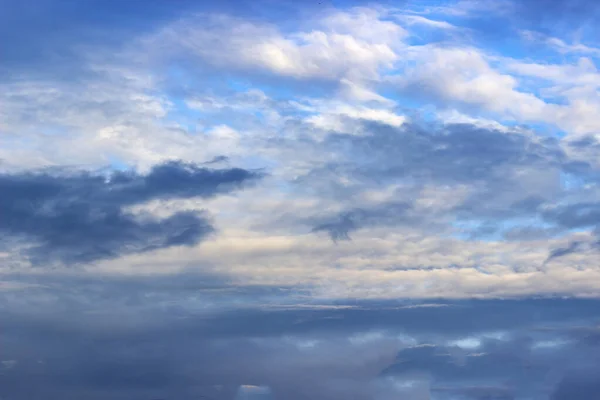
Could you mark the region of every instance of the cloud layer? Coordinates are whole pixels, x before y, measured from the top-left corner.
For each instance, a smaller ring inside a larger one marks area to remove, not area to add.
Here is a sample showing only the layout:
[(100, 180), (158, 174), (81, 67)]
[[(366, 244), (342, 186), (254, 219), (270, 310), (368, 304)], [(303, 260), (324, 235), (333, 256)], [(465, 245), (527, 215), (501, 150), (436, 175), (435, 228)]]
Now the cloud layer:
[(109, 0), (58, 4), (40, 0), (17, 4), (0, 0), (0, 40), (5, 43), (0, 71), (0, 304), (0, 397), (8, 399), (56, 398), (101, 399), (338, 399), (479, 400), (483, 399), (588, 400), (597, 393), (600, 223), (599, 46), (594, 21), (599, 6), (589, 1), (515, 1), (351, 2), (225, 1), (212, 4), (178, 0), (167, 6), (157, 0), (138, 5)]

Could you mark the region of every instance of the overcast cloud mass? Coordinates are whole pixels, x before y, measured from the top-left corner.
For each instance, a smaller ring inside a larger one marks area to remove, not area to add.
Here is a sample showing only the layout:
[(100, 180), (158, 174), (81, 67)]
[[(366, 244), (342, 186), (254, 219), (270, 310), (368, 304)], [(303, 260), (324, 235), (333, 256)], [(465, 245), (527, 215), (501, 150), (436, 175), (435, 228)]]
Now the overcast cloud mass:
[(600, 33), (600, 3), (590, 0), (432, 0), (365, 2), (356, 0), (244, 1), (0, 0), (0, 399), (5, 400), (159, 400), (587, 400), (600, 399)]

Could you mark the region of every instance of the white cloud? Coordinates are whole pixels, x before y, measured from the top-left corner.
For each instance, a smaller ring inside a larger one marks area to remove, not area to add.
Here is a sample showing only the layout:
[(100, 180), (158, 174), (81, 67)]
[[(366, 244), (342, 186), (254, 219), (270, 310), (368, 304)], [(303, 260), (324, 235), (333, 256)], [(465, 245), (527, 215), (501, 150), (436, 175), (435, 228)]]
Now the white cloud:
[(312, 30), (284, 33), (275, 26), (264, 23), (255, 23), (222, 15), (200, 16), (179, 21), (143, 41), (149, 49), (171, 47), (187, 51), (189, 56), (195, 56), (212, 65), (231, 68), (249, 68), (296, 78), (318, 78), (339, 80), (345, 77), (376, 77), (380, 68), (390, 67), (397, 57), (393, 49), (400, 44), (406, 33), (399, 25), (383, 20), (378, 12), (364, 8), (357, 8), (347, 12), (334, 12), (314, 21)]
[[(407, 93), (411, 92), (426, 98), (451, 112), (455, 108), (462, 108), (463, 112), (477, 114), (483, 112), (491, 113), (497, 118), (508, 119), (523, 123), (540, 122), (550, 124), (572, 135), (594, 134), (600, 129), (600, 125), (596, 116), (600, 108), (600, 96), (597, 90), (600, 85), (600, 75), (591, 59), (581, 58), (578, 65), (548, 65), (519, 62), (514, 60), (488, 56), (478, 49), (460, 47), (450, 48), (426, 46), (410, 48), (409, 55), (410, 63), (406, 63), (403, 71), (386, 79)], [(550, 82), (550, 86), (538, 82), (533, 85), (534, 91), (525, 91), (523, 83), (519, 78), (530, 77)], [(558, 104), (552, 100), (557, 98), (566, 100), (566, 104)]]
[(392, 107), (396, 104), (394, 101), (379, 94), (373, 89), (368, 87), (368, 82), (361, 82), (353, 81), (346, 78), (340, 79), (340, 86), (338, 92), (339, 97), (350, 102), (373, 103), (383, 106)]
[(509, 71), (522, 75), (543, 79), (562, 87), (585, 86), (600, 87), (600, 75), (594, 63), (591, 59), (582, 57), (578, 61), (577, 65), (565, 64), (549, 64), (529, 63), (517, 61), (509, 62), (506, 67)]
[(447, 102), (457, 102), (479, 107), (489, 111), (514, 118), (527, 120), (540, 119), (547, 111), (548, 105), (532, 94), (517, 91), (517, 80), (512, 76), (500, 73), (490, 66), (484, 55), (479, 50), (472, 48), (448, 48), (425, 46), (412, 49), (410, 56), (417, 64), (413, 67), (408, 67), (403, 74), (396, 75), (390, 79), (405, 90), (418, 91), (430, 96), (443, 104)]
[(515, 61), (508, 63), (506, 69), (522, 76), (534, 78), (541, 80), (540, 91), (542, 96), (563, 101), (564, 105), (547, 105), (548, 112), (538, 119), (547, 122), (552, 123), (563, 129), (569, 134), (596, 134), (600, 126), (597, 115), (600, 110), (600, 74), (590, 58), (580, 58), (577, 65), (567, 64), (547, 64), (527, 63)]
[(460, 112), (456, 110), (442, 110), (437, 115), (438, 119), (448, 124), (470, 124), (475, 126), (507, 132), (514, 132), (515, 128), (510, 128), (502, 124), (495, 120), (491, 119), (471, 116)]
[(330, 130), (341, 132), (355, 132), (360, 130), (360, 126), (356, 124), (356, 120), (364, 120), (377, 122), (389, 125), (395, 127), (401, 127), (406, 121), (406, 117), (397, 114), (390, 110), (379, 108), (371, 108), (364, 106), (353, 106), (348, 104), (336, 102), (324, 102), (319, 104), (315, 109), (319, 113), (306, 119), (306, 121), (321, 129)]
[(168, 274), (175, 273), (202, 260), (202, 270), (226, 274), (236, 281), (245, 284), (301, 287), (310, 290), (312, 299), (338, 299), (449, 298), (506, 298), (536, 295), (573, 295), (592, 298), (600, 287), (600, 274), (595, 268), (597, 256), (593, 253), (578, 253), (570, 259), (558, 258), (542, 270), (542, 266), (550, 249), (560, 247), (574, 238), (517, 242), (468, 242), (457, 239), (444, 239), (437, 236), (416, 234), (409, 229), (365, 229), (357, 232), (351, 242), (341, 242), (336, 245), (313, 235), (275, 235), (268, 232), (251, 232), (245, 229), (226, 228), (226, 220), (221, 220), (220, 233), (213, 239), (194, 249), (167, 249), (150, 254), (128, 256), (119, 260), (103, 262), (89, 272), (101, 274), (109, 273), (128, 274)]

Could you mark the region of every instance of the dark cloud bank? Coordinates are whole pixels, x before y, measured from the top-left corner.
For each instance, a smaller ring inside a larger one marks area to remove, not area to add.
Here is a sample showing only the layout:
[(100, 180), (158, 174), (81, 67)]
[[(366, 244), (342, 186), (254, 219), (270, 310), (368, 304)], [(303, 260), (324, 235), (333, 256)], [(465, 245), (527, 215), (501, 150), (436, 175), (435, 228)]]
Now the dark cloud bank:
[(0, 231), (6, 239), (23, 239), (25, 243), (34, 245), (25, 251), (34, 263), (39, 264), (61, 261), (67, 263), (81, 263), (174, 246), (195, 245), (214, 230), (206, 214), (190, 211), (182, 211), (163, 219), (147, 215), (137, 216), (127, 212), (126, 207), (154, 200), (197, 198), (210, 198), (239, 188), (242, 184), (259, 178), (259, 174), (239, 168), (227, 169), (210, 169), (180, 162), (169, 162), (154, 167), (148, 174), (142, 175), (133, 171), (112, 173), (108, 176), (86, 172), (29, 172), (0, 175)]
[[(202, 282), (202, 275), (176, 278), (102, 282), (103, 294), (97, 291), (98, 282), (66, 281), (52, 288), (32, 289), (23, 293), (31, 297), (62, 293), (49, 314), (47, 300), (39, 311), (1, 312), (3, 327), (0, 336), (3, 362), (0, 366), (0, 397), (7, 399), (191, 399), (206, 398), (218, 400), (235, 399), (239, 385), (268, 385), (275, 399), (340, 400), (344, 399), (473, 400), (493, 399), (586, 400), (597, 398), (600, 363), (599, 302), (594, 300), (444, 301), (445, 307), (413, 307), (418, 304), (395, 301), (354, 303), (354, 309), (294, 309), (271, 311), (255, 304), (256, 300), (272, 294), (272, 289), (237, 287), (227, 295), (229, 299), (243, 300), (250, 306), (208, 312), (162, 308), (159, 304), (180, 302), (192, 298), (205, 305), (216, 299), (209, 286), (200, 284), (192, 291), (189, 282)], [(80, 290), (98, 294), (88, 298), (97, 311), (93, 315), (72, 306), (72, 288), (74, 283)], [(117, 305), (122, 318), (111, 318), (115, 312), (98, 312)], [(148, 305), (148, 294), (158, 300)]]

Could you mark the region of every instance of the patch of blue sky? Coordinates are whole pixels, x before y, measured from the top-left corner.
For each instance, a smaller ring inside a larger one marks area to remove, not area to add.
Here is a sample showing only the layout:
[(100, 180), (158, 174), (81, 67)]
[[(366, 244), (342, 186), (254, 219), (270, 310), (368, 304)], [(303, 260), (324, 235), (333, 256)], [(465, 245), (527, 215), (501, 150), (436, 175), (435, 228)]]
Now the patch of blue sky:
[[(561, 30), (546, 29), (544, 33), (536, 32), (537, 36), (527, 39), (527, 32), (535, 28), (512, 16), (492, 11), (484, 12), (449, 13), (447, 10), (435, 12), (436, 8), (432, 7), (433, 12), (424, 15), (428, 18), (443, 21), (460, 28), (468, 35), (469, 39), (468, 43), (491, 53), (505, 57), (509, 57), (521, 60), (542, 60), (546, 63), (562, 63), (570, 59), (574, 60), (579, 56), (577, 51), (570, 53), (565, 49), (544, 39), (558, 38), (568, 45), (576, 43), (569, 37), (564, 37), (566, 33)], [(585, 44), (583, 37), (578, 42)], [(597, 58), (600, 54), (590, 55)]]
[(466, 14), (438, 13), (435, 12), (425, 16), (428, 18), (443, 21), (460, 28), (468, 35), (469, 43), (478, 47), (490, 50), (493, 49), (495, 53), (499, 53), (508, 56), (520, 57), (526, 55), (521, 46), (518, 29), (500, 13), (496, 13), (492, 11), (484, 12), (479, 12), (475, 15), (467, 10)]
[(300, 97), (325, 98), (331, 97), (334, 92), (338, 89), (338, 83), (321, 79), (312, 79), (302, 78), (298, 79), (289, 77), (278, 77), (266, 79), (261, 76), (257, 76), (251, 83), (254, 89), (258, 89), (262, 91), (270, 97), (276, 99), (296, 99)]
[(576, 43), (570, 43), (564, 40), (566, 46), (571, 46), (571, 50), (553, 44), (548, 41), (555, 39), (562, 40), (561, 38), (547, 38), (547, 41), (533, 41), (523, 40), (523, 45), (529, 51), (522, 57), (518, 57), (519, 61), (526, 62), (533, 62), (548, 65), (559, 65), (570, 64), (577, 65), (581, 58), (585, 58), (598, 59), (599, 54), (596, 54), (592, 51), (579, 51), (575, 50)]
[(183, 60), (178, 59), (168, 65), (165, 69), (165, 77), (162, 88), (167, 95), (185, 98), (205, 93), (226, 93), (235, 92), (243, 89), (247, 84), (245, 83), (244, 74), (240, 72), (236, 74), (234, 71), (225, 72), (201, 62), (201, 60), (192, 60), (191, 58)]
[(578, 175), (568, 173), (564, 172), (560, 172), (560, 183), (564, 190), (571, 191), (575, 191), (583, 188), (590, 183), (588, 179), (580, 174)]
[(557, 63), (559, 59), (554, 52), (550, 51), (544, 46), (528, 43), (522, 39), (521, 35), (516, 31), (508, 31), (506, 37), (496, 37), (490, 38), (484, 37), (478, 37), (475, 41), (476, 46), (485, 50), (491, 55), (496, 56), (517, 59), (515, 60), (539, 59), (543, 59), (547, 61), (549, 57), (555, 57)]
[(536, 134), (540, 136), (549, 137), (558, 139), (562, 139), (566, 136), (566, 132), (553, 124), (544, 122), (539, 122), (531, 121), (523, 123), (519, 121), (506, 119), (497, 119), (497, 123), (498, 122), (507, 127), (516, 128), (524, 128), (532, 131)]
[(451, 44), (453, 43), (452, 36), (454, 34), (454, 30), (450, 30), (434, 28), (424, 25), (415, 24), (410, 27), (410, 36), (405, 39), (406, 43), (411, 46), (419, 46), (443, 43), (444, 42)]
[(163, 125), (170, 126), (176, 125), (185, 129), (187, 133), (193, 134), (197, 133), (197, 127), (202, 117), (202, 113), (192, 108), (187, 105), (185, 99), (178, 97), (170, 97), (169, 100), (171, 106), (167, 114), (163, 119)]
[(108, 167), (109, 167), (110, 170), (117, 171), (125, 171), (131, 169), (132, 166), (120, 158), (114, 155), (109, 155), (106, 157), (109, 163)]
[(338, 83), (322, 79), (275, 75), (267, 71), (256, 69), (248, 69), (232, 70), (226, 73), (206, 67), (201, 73), (192, 72), (182, 68), (173, 67), (170, 77), (175, 87), (185, 85), (186, 90), (179, 91), (186, 93), (205, 92), (208, 87), (212, 93), (242, 93), (251, 90), (261, 90), (270, 97), (277, 99), (283, 99), (303, 97), (329, 97), (333, 91), (337, 89)]
[(392, 85), (383, 85), (378, 88), (378, 94), (386, 98), (395, 102), (398, 109), (403, 109), (408, 111), (413, 110), (419, 110), (424, 107), (430, 106), (432, 102), (423, 97), (413, 93), (402, 93), (396, 88)]
[[(211, 114), (189, 106), (187, 103), (197, 97), (213, 96), (213, 92), (222, 93), (224, 97), (229, 94), (227, 88), (232, 84), (224, 80), (211, 80), (209, 85), (201, 79), (185, 69), (173, 66), (170, 66), (167, 70), (169, 83), (167, 92), (170, 105), (167, 115), (163, 118), (163, 123), (169, 125), (177, 124), (185, 129), (190, 133), (197, 133), (196, 129), (199, 123), (213, 125), (217, 125), (224, 122), (206, 120)], [(206, 86), (210, 87), (210, 92), (206, 92)], [(242, 87), (237, 90), (242, 91)]]
[(316, 79), (301, 79), (283, 76), (276, 76), (258, 71), (231, 71), (227, 73), (221, 73), (207, 70), (200, 74), (180, 66), (172, 65), (167, 68), (168, 82), (167, 91), (173, 96), (190, 97), (209, 93), (213, 95), (229, 95), (243, 93), (253, 90), (260, 90), (269, 97), (277, 100), (286, 99), (297, 99), (301, 97), (311, 97), (318, 98), (330, 95), (337, 87), (337, 83)]

